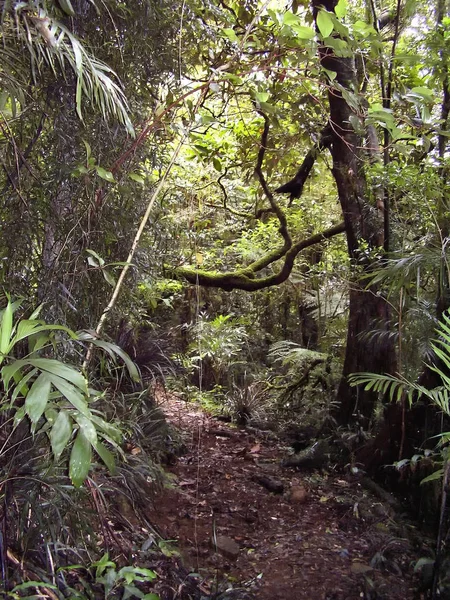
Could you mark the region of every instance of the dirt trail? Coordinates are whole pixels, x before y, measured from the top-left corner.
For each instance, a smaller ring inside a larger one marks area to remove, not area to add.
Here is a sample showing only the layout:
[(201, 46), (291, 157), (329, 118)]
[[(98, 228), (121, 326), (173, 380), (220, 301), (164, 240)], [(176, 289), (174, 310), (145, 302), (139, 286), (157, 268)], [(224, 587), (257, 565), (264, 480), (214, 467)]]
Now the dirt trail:
[[(271, 600), (328, 600), (379, 599), (405, 600), (421, 598), (412, 574), (415, 556), (410, 542), (406, 540), (392, 511), (354, 481), (344, 475), (313, 472), (304, 473), (280, 467), (280, 460), (287, 450), (267, 434), (235, 429), (197, 410), (195, 406), (171, 397), (162, 406), (170, 422), (182, 431), (188, 451), (169, 470), (174, 474), (174, 488), (164, 490), (156, 499), (153, 519), (166, 539), (176, 540), (186, 566), (200, 576), (206, 598), (232, 587), (240, 590), (220, 598)], [(283, 493), (270, 492), (263, 484), (284, 485)]]

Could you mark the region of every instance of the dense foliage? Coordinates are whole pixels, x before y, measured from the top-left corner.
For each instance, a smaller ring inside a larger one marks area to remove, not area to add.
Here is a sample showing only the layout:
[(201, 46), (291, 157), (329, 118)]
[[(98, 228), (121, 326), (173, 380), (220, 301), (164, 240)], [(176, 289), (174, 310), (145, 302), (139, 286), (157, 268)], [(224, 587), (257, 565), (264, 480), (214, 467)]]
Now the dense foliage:
[[(182, 2), (95, 0), (0, 1), (0, 187), (2, 319), (0, 326), (2, 432), (0, 436), (0, 483), (5, 506), (2, 518), (18, 523), (29, 506), (30, 531), (55, 517), (52, 511), (44, 517), (38, 500), (26, 505), (28, 492), (39, 498), (48, 477), (56, 505), (63, 507), (64, 484), (83, 485), (97, 456), (114, 472), (114, 454), (124, 456), (120, 433), (135, 432), (132, 416), (147, 408), (148, 396), (136, 388), (137, 371), (121, 347), (138, 363), (144, 384), (161, 379), (187, 398), (198, 398), (246, 425), (250, 419), (307, 425), (312, 438), (325, 431), (342, 442), (353, 461), (374, 473), (387, 463), (405, 467), (418, 448), (435, 446), (432, 437), (448, 430), (448, 311), (450, 307), (448, 143), (450, 22), (449, 2), (313, 0), (187, 0)], [(46, 564), (45, 550), (33, 533), (23, 544), (17, 528), (11, 536), (20, 555), (34, 547), (34, 560)], [(61, 516), (61, 532), (41, 533), (45, 544), (62, 533), (65, 516)], [(117, 358), (126, 361), (130, 378), (117, 368)], [(130, 414), (122, 408), (127, 397), (133, 398)], [(446, 455), (438, 473), (448, 475)]]

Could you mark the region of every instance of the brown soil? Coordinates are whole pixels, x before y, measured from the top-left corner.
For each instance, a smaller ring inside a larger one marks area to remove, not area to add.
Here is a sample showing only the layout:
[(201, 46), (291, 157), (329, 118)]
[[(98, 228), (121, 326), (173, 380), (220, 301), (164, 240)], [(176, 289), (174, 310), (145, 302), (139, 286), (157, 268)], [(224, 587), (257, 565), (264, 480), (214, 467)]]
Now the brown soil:
[[(405, 534), (409, 528), (397, 517), (392, 508), (369, 492), (353, 476), (329, 471), (304, 472), (281, 468), (280, 461), (287, 451), (274, 436), (267, 433), (235, 429), (203, 413), (192, 405), (171, 397), (162, 406), (170, 422), (183, 433), (188, 451), (168, 469), (173, 475), (173, 489), (165, 488), (155, 500), (152, 519), (160, 533), (180, 551), (185, 565), (199, 582), (204, 597), (215, 597), (229, 588), (236, 590), (219, 598), (271, 600), (329, 600), (378, 599), (406, 600), (423, 597), (417, 591), (418, 584), (413, 575), (413, 566), (418, 557)], [(284, 486), (284, 493), (273, 493), (266, 488), (272, 484)]]

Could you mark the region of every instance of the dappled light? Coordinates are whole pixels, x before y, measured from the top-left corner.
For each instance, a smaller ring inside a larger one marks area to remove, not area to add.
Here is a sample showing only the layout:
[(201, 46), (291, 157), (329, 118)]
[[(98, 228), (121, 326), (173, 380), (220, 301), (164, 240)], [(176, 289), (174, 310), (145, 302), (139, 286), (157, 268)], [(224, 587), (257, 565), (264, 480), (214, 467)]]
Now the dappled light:
[(0, 4), (0, 596), (8, 599), (90, 600), (436, 600), (450, 596), (449, 502), (450, 468), (450, 207), (449, 203), (450, 5), (447, 0), (419, 3), (414, 0), (100, 0), (2, 0)]

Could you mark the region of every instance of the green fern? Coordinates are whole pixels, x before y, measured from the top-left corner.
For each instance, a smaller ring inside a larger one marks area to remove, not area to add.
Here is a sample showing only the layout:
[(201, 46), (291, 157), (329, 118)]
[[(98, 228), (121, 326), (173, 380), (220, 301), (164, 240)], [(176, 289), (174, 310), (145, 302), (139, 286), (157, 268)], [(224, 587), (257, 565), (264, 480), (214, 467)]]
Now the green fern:
[(267, 356), (268, 360), (274, 363), (278, 362), (285, 366), (290, 366), (294, 365), (301, 366), (309, 361), (320, 360), (324, 361), (328, 358), (326, 354), (310, 350), (292, 341), (286, 340), (282, 340), (271, 345)]
[(450, 415), (450, 406), (449, 401), (450, 393), (450, 317), (448, 313), (444, 313), (436, 329), (439, 338), (432, 343), (432, 347), (436, 356), (449, 371), (445, 372), (441, 367), (433, 365), (427, 366), (438, 374), (442, 381), (442, 385), (429, 390), (415, 382), (410, 381), (403, 377), (383, 374), (367, 373), (357, 373), (349, 376), (349, 382), (351, 386), (363, 385), (365, 390), (377, 392), (393, 401), (400, 401), (404, 396), (411, 405), (415, 398), (426, 397), (449, 417)]

